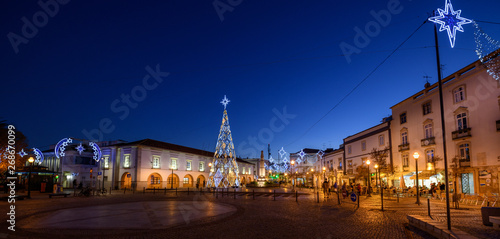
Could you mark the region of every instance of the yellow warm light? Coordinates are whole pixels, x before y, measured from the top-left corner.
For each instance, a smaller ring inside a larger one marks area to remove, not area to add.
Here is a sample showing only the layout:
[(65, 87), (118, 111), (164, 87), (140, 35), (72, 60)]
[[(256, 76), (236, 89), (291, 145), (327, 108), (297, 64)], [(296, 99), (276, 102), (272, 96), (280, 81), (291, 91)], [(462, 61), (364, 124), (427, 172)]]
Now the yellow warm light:
[(28, 160), (29, 163), (33, 163), (34, 162), (34, 158), (32, 157), (31, 156)]
[(370, 163), (370, 160), (367, 160), (366, 163), (368, 165), (370, 165), (371, 161)]
[(377, 169), (379, 167), (377, 163), (374, 167)]
[(323, 171), (326, 171), (326, 167), (323, 167)]
[(417, 160), (418, 160), (419, 156), (418, 152), (415, 152), (413, 155), (414, 159)]
[(291, 165), (294, 165), (295, 163), (295, 161), (293, 159), (291, 162)]

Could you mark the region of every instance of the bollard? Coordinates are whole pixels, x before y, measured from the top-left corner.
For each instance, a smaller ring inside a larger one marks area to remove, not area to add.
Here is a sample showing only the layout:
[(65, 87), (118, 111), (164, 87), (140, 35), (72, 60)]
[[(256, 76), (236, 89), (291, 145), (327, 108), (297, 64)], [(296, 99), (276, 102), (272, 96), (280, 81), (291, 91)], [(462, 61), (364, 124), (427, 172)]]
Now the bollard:
[(126, 191), (126, 188), (124, 188), (124, 195)]
[(338, 201), (338, 205), (341, 205), (340, 196), (339, 192), (335, 193), (337, 194)]
[(428, 208), (428, 216), (432, 218), (431, 216), (430, 205), (430, 200), (431, 199), (427, 198)]
[(255, 198), (255, 191), (253, 189), (253, 201)]
[(381, 190), (381, 211), (384, 211), (383, 202), (383, 193), (384, 189), (382, 187)]
[(274, 190), (274, 202), (276, 199), (276, 190)]
[(319, 191), (317, 191), (317, 203), (319, 203)]
[(166, 195), (166, 192), (167, 190), (165, 186), (164, 191), (164, 195)]
[(358, 192), (357, 202), (358, 200), (358, 209), (360, 205), (360, 196)]
[(218, 199), (218, 196), (217, 187), (214, 191), (214, 193), (217, 199)]
[(400, 193), (396, 192), (397, 198), (397, 203), (399, 203), (399, 194)]

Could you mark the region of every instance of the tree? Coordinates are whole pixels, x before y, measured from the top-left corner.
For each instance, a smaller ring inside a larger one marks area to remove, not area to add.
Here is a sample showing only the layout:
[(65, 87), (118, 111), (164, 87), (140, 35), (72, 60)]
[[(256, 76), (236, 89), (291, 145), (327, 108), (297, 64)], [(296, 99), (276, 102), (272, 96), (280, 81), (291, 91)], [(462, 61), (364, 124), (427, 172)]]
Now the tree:
[[(28, 147), (28, 141), (24, 134), (16, 128), (9, 129), (9, 124), (3, 119), (0, 123), (0, 157), (1, 155), (0, 162), (0, 181), (3, 183), (6, 179), (7, 171), (11, 165), (7, 157), (12, 154), (9, 153), (14, 153), (15, 161), (14, 167), (15, 165), (14, 171), (15, 171), (22, 167), (26, 162), (27, 158), (23, 158), (17, 153), (19, 152), (27, 147)], [(10, 145), (15, 147), (14, 149), (10, 148), (9, 151), (11, 152), (7, 152), (7, 147), (9, 146), (9, 142), (8, 135), (15, 135), (14, 145)]]
[(387, 158), (390, 151), (390, 147), (385, 147), (385, 148), (381, 150), (377, 150), (377, 148), (373, 148), (371, 152), (369, 153), (373, 161), (374, 165), (377, 164), (379, 164), (378, 165), (380, 172), (392, 173), (393, 172), (393, 168), (392, 165), (388, 165), (387, 162)]
[(460, 167), (459, 163), (459, 159), (461, 159), (457, 156), (454, 156), (451, 160), (452, 164), (450, 164), (451, 174), (453, 179), (454, 185), (453, 201), (456, 209), (460, 208), (459, 207), (458, 197), (457, 190), (457, 186), (458, 182), (457, 182), (459, 173), (460, 174), (463, 173), (464, 169)]
[(432, 163), (434, 171), (434, 174), (437, 174), (439, 170), (438, 169), (436, 166), (436, 162), (443, 161), (443, 158), (439, 156), (436, 155), (430, 159), (429, 163)]

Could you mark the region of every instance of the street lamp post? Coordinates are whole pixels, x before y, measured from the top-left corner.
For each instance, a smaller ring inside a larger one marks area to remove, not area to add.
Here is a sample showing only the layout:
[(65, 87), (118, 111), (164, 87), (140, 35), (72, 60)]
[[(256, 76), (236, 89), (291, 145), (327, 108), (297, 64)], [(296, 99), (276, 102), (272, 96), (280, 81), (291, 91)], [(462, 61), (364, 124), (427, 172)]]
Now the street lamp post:
[[(374, 166), (376, 170), (376, 187), (378, 191), (378, 183), (379, 177), (380, 177), (378, 172), (380, 171), (378, 171), (379, 165), (378, 164), (374, 165)], [(382, 189), (382, 183), (380, 188)]]
[(315, 187), (314, 186), (314, 168), (311, 168), (311, 180), (313, 189), (313, 191)]
[(32, 157), (31, 156), (28, 160), (30, 167), (28, 179), (28, 198), (32, 198), (30, 196), (30, 183), (32, 168), (32, 163), (34, 162), (34, 158)]
[(324, 179), (325, 181), (326, 179), (326, 167), (323, 167)]
[(171, 169), (172, 170), (171, 177), (171, 189), (173, 189), (174, 179), (174, 174), (173, 169), (174, 171), (174, 167), (172, 164)]
[(418, 169), (418, 160), (419, 156), (418, 152), (415, 152), (413, 155), (414, 158), (416, 163), (416, 189), (417, 199), (416, 204), (420, 205), (420, 201), (419, 196), (420, 192), (419, 188)]
[[(208, 165), (210, 168), (209, 169), (209, 173), (213, 172), (212, 171), (212, 167), (211, 169), (212, 166), (212, 164), (210, 161)], [(208, 188), (208, 185), (207, 186)]]
[(294, 186), (296, 182), (296, 174), (293, 174), (293, 167), (295, 163), (295, 162), (293, 159), (291, 162), (292, 170), (292, 174), (295, 175), (295, 179), (291, 179), (294, 181), (292, 183), (293, 187), (292, 191), (294, 191)]
[(369, 161), (371, 160), (367, 160), (366, 162), (368, 169), (368, 184), (367, 197), (371, 197), (371, 189), (370, 191), (371, 186), (370, 183), (371, 185), (370, 175), (370, 171), (369, 166), (371, 162)]

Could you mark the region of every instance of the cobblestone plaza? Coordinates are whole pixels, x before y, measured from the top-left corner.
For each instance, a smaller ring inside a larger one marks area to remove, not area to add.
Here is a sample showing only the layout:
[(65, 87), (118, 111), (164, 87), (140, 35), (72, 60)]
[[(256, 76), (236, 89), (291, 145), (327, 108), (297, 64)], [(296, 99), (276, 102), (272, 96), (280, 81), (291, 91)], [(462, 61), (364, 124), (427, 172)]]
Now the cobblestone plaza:
[[(346, 197), (339, 206), (336, 193), (327, 198), (322, 194), (310, 189), (300, 190), (295, 194), (289, 189), (276, 189), (276, 197), (273, 190), (263, 190), (241, 189), (235, 192), (231, 190), (222, 194), (190, 192), (160, 191), (152, 193), (113, 191), (111, 195), (101, 196), (57, 198), (49, 199), (43, 194), (34, 194), (33, 199), (17, 202), (16, 231), (8, 234), (0, 234), (0, 238), (236, 238), (312, 238), (316, 239), (339, 238), (433, 238), (432, 236), (408, 225), (407, 215), (427, 215), (427, 201), (422, 199), (423, 205), (417, 206), (414, 198), (388, 198), (384, 200), (384, 212), (380, 210), (380, 195), (374, 195), (371, 199), (361, 195), (359, 208)], [(500, 232), (482, 224), (479, 206), (463, 206), (458, 210), (452, 209), (451, 214), (452, 226), (479, 238), (497, 238)], [(431, 215), (436, 221), (446, 221), (445, 204), (439, 200), (431, 199)], [(0, 205), (8, 205), (4, 201)]]

